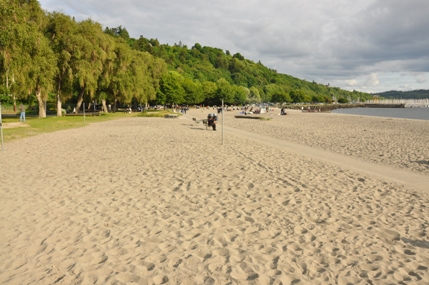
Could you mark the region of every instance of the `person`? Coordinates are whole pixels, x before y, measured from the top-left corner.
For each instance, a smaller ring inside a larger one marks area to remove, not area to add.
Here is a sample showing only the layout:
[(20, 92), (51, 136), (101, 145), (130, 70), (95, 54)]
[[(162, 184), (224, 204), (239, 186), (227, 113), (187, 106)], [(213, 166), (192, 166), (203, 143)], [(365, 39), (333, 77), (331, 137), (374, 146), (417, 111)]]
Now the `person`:
[(216, 123), (215, 116), (213, 116), (210, 114), (208, 115), (208, 119), (207, 123), (209, 127), (211, 126), (215, 132), (216, 130)]
[(20, 106), (20, 120), (21, 122), (25, 122), (26, 118), (25, 117), (25, 107), (22, 103)]

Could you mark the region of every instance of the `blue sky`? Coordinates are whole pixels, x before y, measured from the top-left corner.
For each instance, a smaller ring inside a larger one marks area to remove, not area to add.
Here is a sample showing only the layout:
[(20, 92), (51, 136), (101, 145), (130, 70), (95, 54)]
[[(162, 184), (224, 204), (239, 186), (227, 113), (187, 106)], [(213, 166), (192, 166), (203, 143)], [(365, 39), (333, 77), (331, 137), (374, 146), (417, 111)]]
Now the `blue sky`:
[(75, 17), (78, 21), (90, 18), (106, 27), (125, 27), (132, 37), (157, 38), (161, 43), (173, 45), (180, 42), (191, 48), (195, 43), (227, 50), (233, 54), (238, 52), (247, 58), (256, 62), (260, 60), (266, 66), (296, 77), (349, 90), (356, 90), (373, 93), (391, 90), (402, 90), (429, 89), (429, 0), (281, 0), (213, 0), (207, 1), (185, 0), (89, 0), (83, 1), (61, 0), (41, 0), (41, 7), (48, 11), (58, 11)]

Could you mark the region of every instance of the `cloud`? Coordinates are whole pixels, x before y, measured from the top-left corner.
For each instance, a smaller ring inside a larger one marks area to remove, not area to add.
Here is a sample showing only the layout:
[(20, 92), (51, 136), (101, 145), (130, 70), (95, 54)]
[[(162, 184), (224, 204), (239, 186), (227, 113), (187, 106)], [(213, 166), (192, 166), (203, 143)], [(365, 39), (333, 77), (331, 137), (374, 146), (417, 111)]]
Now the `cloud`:
[(369, 75), (363, 85), (366, 86), (377, 86), (380, 82), (378, 78), (377, 74), (373, 73), (374, 74)]

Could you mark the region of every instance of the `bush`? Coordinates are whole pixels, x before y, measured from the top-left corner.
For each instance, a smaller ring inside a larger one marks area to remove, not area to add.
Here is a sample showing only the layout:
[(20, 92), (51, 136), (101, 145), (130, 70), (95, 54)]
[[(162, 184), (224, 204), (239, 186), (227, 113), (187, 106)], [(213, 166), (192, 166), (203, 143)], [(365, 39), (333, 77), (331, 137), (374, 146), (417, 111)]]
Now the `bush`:
[(13, 101), (12, 96), (11, 96), (4, 94), (0, 94), (0, 101), (2, 105), (13, 105)]

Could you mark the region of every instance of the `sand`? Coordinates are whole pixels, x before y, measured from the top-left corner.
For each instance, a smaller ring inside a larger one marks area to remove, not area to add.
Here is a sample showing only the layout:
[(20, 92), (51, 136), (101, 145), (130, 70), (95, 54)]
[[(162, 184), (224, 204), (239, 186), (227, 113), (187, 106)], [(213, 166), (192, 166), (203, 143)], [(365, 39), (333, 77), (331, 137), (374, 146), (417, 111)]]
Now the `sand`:
[[(429, 284), (429, 192), (420, 186), (428, 179), (429, 156), (427, 142), (429, 122), (326, 114), (309, 114), (290, 112), (288, 116), (279, 116), (274, 111), (270, 121), (241, 120), (232, 118), (237, 112), (226, 112), (223, 146), (221, 121), (216, 132), (191, 119), (204, 119), (210, 110), (192, 110), (182, 119), (132, 118), (93, 124), (83, 128), (50, 133), (6, 143), (0, 158), (0, 192), (2, 203), (0, 210), (0, 284)], [(420, 183), (401, 180), (408, 174)], [(397, 176), (390, 179), (386, 173), (390, 170)], [(365, 171), (371, 166), (375, 171)]]

